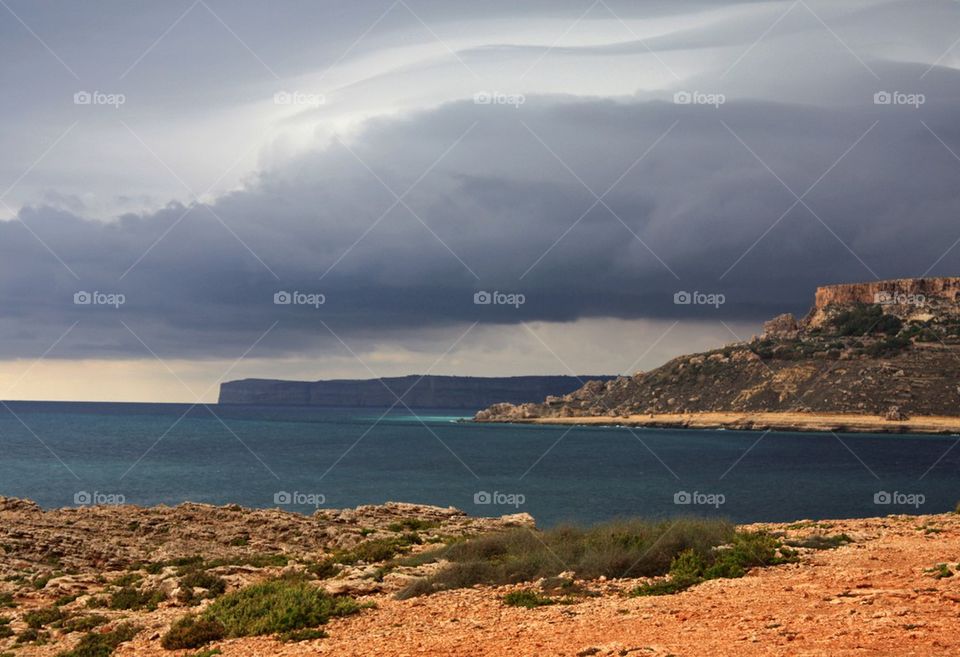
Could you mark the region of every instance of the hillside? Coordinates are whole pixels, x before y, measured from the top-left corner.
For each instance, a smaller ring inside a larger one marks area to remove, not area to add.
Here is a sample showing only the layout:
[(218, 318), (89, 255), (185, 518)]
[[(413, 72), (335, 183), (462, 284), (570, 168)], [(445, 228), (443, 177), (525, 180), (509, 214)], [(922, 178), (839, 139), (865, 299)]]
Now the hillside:
[(353, 380), (289, 381), (262, 379), (249, 379), (222, 383), (218, 403), (226, 404), (302, 405), (349, 408), (366, 407), (384, 408), (399, 405), (398, 398), (402, 398), (404, 404), (412, 408), (435, 408), (476, 410), (497, 402), (522, 403), (545, 398), (550, 395), (565, 395), (575, 390), (587, 379), (609, 380), (614, 377), (534, 376), (500, 377), (467, 377), (463, 376), (412, 375), (401, 377), (387, 377), (379, 379)]
[(818, 288), (814, 307), (802, 321), (784, 314), (764, 324), (764, 334), (708, 352), (678, 357), (654, 370), (608, 381), (592, 381), (568, 395), (549, 397), (539, 404), (497, 404), (477, 414), (477, 421), (494, 421), (643, 416), (655, 422), (658, 417), (713, 413), (781, 413), (873, 416), (897, 423), (914, 416), (960, 416), (960, 279), (954, 278), (899, 280)]

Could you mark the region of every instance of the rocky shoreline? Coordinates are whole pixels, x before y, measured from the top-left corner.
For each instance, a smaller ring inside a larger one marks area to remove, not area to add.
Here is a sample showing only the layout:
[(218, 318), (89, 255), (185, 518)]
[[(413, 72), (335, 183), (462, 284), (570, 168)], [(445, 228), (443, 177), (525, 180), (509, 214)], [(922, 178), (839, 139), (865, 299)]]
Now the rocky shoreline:
[(510, 423), (575, 426), (619, 426), (648, 428), (796, 432), (960, 435), (960, 417), (938, 416), (918, 416), (901, 419), (872, 415), (792, 413), (788, 412), (727, 413), (717, 412), (666, 414), (625, 415), (621, 416), (605, 415), (572, 417), (524, 417), (522, 412), (489, 415), (479, 414), (474, 421), (482, 423)]

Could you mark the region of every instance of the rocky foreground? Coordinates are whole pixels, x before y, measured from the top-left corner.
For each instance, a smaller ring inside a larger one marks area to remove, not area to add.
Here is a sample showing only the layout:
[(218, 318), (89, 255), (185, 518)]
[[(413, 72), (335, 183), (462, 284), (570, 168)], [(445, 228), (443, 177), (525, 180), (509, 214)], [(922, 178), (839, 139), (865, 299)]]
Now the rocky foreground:
[[(454, 509), (394, 504), (339, 511), (325, 510), (308, 517), (279, 511), (187, 504), (171, 508), (101, 507), (43, 511), (29, 502), (0, 497), (0, 603), (8, 608), (1, 611), (0, 654), (51, 655), (74, 648), (84, 632), (105, 633), (131, 622), (133, 635), (117, 646), (114, 655), (356, 655), (564, 655), (583, 657), (594, 655), (960, 655), (960, 514), (754, 525), (801, 546), (829, 545), (829, 549), (798, 548), (796, 562), (752, 570), (743, 578), (711, 580), (670, 596), (629, 597), (641, 579), (577, 580), (571, 587), (581, 593), (566, 603), (530, 609), (505, 605), (503, 595), (529, 584), (497, 587), (477, 586), (398, 601), (393, 593), (437, 565), (407, 565), (384, 572), (376, 551), (362, 548), (404, 542), (414, 554), (442, 541), (515, 527), (533, 528), (532, 518), (524, 514), (494, 519), (473, 519)], [(212, 604), (208, 590), (186, 584), (183, 568), (203, 558), (206, 579), (222, 580), (227, 592), (287, 571), (319, 574), (312, 585), (352, 595), (363, 605), (359, 613), (329, 621), (326, 637), (285, 643), (272, 636), (217, 640), (200, 650), (164, 650), (160, 639), (175, 620)], [(316, 566), (327, 556), (345, 550), (363, 552), (370, 560), (351, 563), (334, 576), (323, 576)]]

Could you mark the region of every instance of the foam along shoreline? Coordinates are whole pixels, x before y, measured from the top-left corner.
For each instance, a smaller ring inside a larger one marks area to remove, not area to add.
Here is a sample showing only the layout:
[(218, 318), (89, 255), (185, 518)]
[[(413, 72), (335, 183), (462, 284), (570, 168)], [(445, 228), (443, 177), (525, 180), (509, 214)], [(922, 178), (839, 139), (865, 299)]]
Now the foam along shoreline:
[(562, 417), (506, 418), (474, 420), (478, 422), (522, 423), (527, 424), (603, 426), (613, 425), (658, 428), (719, 429), (759, 431), (832, 432), (858, 433), (931, 434), (960, 434), (960, 417), (946, 416), (917, 416), (901, 420), (889, 420), (877, 415), (804, 413), (794, 412), (704, 412), (677, 414), (641, 414), (625, 416), (584, 416)]

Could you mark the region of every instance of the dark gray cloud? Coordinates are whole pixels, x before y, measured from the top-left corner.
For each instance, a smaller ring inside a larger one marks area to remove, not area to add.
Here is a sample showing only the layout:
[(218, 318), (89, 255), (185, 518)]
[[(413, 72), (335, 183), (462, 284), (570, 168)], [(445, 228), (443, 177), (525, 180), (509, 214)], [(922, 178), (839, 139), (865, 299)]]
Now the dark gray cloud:
[[(332, 341), (325, 327), (370, 341), (422, 329), (600, 318), (756, 321), (785, 310), (804, 312), (816, 284), (958, 272), (960, 166), (960, 85), (953, 51), (956, 3), (639, 2), (576, 2), (410, 2), (409, 11), (386, 2), (283, 3), (283, 12), (256, 2), (198, 4), (176, 25), (191, 4), (138, 7), (121, 2), (54, 10), (46, 2), (9, 5), (63, 61), (59, 62), (17, 20), (0, 20), (0, 74), (16, 94), (0, 103), (0, 144), (10, 156), (0, 163), (4, 201), (22, 221), (0, 221), (0, 358), (38, 356), (72, 323), (81, 322), (56, 355), (69, 358), (144, 357), (145, 349), (121, 321), (162, 357), (235, 358), (274, 322), (280, 322), (256, 353), (265, 357), (306, 353)], [(319, 91), (331, 96), (321, 107), (277, 108), (271, 99), (277, 90)], [(127, 94), (123, 108), (75, 106), (70, 99), (79, 88)], [(721, 308), (675, 306), (672, 295), (681, 290), (724, 294)], [(120, 309), (73, 304), (77, 291), (125, 294)], [(478, 290), (524, 294), (520, 308), (474, 305)], [(277, 291), (325, 294), (321, 308), (274, 305)], [(475, 104), (472, 95), (483, 90), (527, 95), (521, 106)], [(674, 104), (674, 93), (724, 94), (722, 106)], [(924, 95), (921, 106), (874, 104), (880, 92)], [(240, 158), (252, 146), (260, 161)]]
[[(719, 108), (675, 105), (667, 102), (532, 97), (519, 109), (457, 102), (401, 119), (376, 120), (357, 136), (297, 156), (211, 204), (177, 205), (104, 223), (43, 206), (23, 208), (19, 217), (79, 276), (78, 281), (20, 223), (0, 223), (0, 321), (4, 327), (49, 327), (47, 331), (13, 331), (3, 344), (3, 356), (35, 354), (46, 333), (79, 320), (87, 331), (60, 355), (142, 355), (143, 349), (118, 322), (123, 319), (161, 356), (229, 356), (243, 350), (259, 332), (279, 320), (277, 331), (260, 349), (261, 355), (297, 352), (327, 335), (319, 320), (350, 334), (387, 334), (397, 330), (472, 322), (569, 321), (586, 317), (759, 319), (785, 310), (804, 311), (817, 284), (924, 274), (960, 235), (957, 220), (960, 164), (938, 140), (960, 147), (956, 94), (931, 95), (920, 109), (867, 105), (827, 108), (732, 99)], [(677, 290), (724, 293), (728, 302), (718, 310), (674, 305)], [(127, 302), (118, 310), (72, 304), (76, 290), (124, 293)], [(474, 305), (477, 289), (523, 293), (527, 302), (519, 309)], [(319, 309), (273, 305), (277, 290), (324, 293), (327, 302)], [(804, 199), (812, 211), (799, 204), (747, 252), (796, 200), (776, 177), (801, 195), (859, 141)], [(956, 273), (960, 251), (950, 252), (931, 273)], [(416, 182), (404, 201), (380, 218), (395, 200), (377, 178), (400, 195)], [(956, 77), (940, 71), (940, 90), (956, 89)], [(601, 205), (590, 207), (617, 179)], [(636, 160), (660, 137), (662, 141), (640, 161)]]

